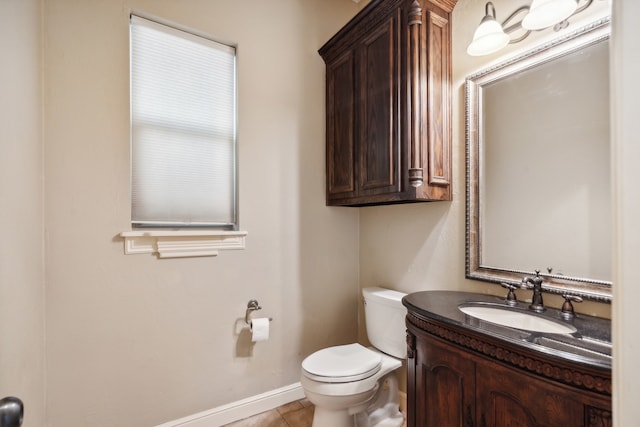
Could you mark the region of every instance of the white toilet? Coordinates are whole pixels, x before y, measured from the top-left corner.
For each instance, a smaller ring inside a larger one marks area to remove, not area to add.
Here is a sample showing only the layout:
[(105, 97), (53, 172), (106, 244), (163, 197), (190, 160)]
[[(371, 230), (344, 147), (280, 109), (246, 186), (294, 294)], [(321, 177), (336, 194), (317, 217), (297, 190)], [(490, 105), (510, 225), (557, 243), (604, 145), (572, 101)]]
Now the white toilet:
[(313, 427), (401, 427), (405, 419), (399, 410), (398, 385), (395, 370), (402, 366), (401, 359), (406, 359), (406, 330), (405, 323), (406, 309), (401, 302), (404, 293), (376, 287), (363, 289), (367, 335), (374, 348), (367, 348), (357, 343), (326, 348), (312, 354), (303, 360), (301, 382), (306, 396), (315, 406)]

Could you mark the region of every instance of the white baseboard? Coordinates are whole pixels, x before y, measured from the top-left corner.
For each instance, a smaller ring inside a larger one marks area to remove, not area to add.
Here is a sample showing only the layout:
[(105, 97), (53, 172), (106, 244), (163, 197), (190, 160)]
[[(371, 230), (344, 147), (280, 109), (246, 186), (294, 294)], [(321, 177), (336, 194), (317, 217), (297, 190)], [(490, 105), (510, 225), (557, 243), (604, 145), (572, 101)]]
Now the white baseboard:
[(304, 398), (304, 392), (299, 382), (284, 387), (218, 407), (159, 425), (155, 427), (219, 427), (278, 407), (285, 404)]

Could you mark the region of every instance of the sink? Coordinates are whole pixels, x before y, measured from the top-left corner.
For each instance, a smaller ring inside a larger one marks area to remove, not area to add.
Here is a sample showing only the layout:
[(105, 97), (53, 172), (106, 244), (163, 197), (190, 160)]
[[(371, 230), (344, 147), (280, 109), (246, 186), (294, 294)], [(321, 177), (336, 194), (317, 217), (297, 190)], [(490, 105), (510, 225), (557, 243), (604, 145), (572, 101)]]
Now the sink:
[(523, 330), (543, 333), (566, 334), (574, 333), (578, 330), (572, 325), (553, 320), (534, 314), (507, 308), (479, 305), (462, 305), (458, 307), (460, 311), (472, 317), (496, 324)]
[(409, 294), (403, 298), (403, 303), (411, 313), (415, 313), (416, 318), (406, 318), (411, 322), (426, 319), (427, 324), (444, 325), (462, 333), (465, 337), (481, 339), (485, 337), (506, 342), (524, 351), (530, 351), (570, 363), (581, 363), (596, 369), (603, 369), (610, 372), (612, 363), (611, 323), (609, 319), (600, 318), (578, 313), (570, 320), (563, 319), (559, 308), (549, 307), (541, 314), (529, 309), (530, 302), (520, 301), (513, 306), (507, 305), (503, 297), (458, 291), (421, 291)]

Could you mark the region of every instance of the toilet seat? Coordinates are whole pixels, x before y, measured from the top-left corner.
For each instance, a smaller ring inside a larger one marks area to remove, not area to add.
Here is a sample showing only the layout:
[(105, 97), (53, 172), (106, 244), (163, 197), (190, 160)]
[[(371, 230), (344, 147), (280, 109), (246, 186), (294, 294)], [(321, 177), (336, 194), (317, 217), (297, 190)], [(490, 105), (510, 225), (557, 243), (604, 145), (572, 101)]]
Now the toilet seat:
[(358, 381), (368, 378), (376, 374), (381, 369), (382, 363), (382, 355), (359, 344), (358, 343), (331, 347), (320, 350), (305, 358), (302, 364), (302, 371), (304, 376), (315, 381), (327, 383), (342, 383)]

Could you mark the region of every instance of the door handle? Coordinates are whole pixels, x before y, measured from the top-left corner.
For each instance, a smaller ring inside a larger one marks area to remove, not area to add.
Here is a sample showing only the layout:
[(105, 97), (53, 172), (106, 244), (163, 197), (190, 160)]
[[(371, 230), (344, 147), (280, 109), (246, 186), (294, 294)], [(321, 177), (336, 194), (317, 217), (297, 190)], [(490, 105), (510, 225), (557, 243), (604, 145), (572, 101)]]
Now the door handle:
[(24, 410), (23, 402), (18, 398), (9, 396), (11, 397), (6, 397), (0, 400), (0, 427), (19, 427), (22, 425)]

